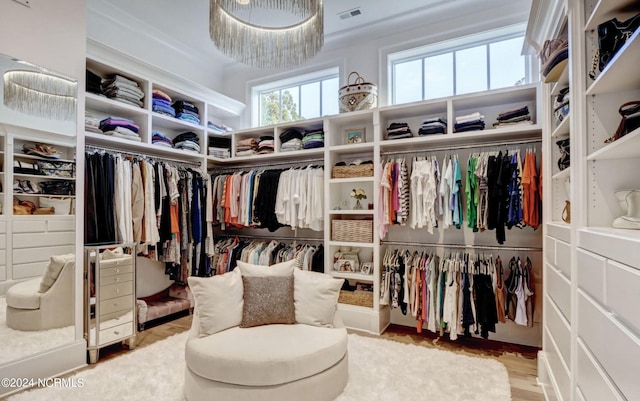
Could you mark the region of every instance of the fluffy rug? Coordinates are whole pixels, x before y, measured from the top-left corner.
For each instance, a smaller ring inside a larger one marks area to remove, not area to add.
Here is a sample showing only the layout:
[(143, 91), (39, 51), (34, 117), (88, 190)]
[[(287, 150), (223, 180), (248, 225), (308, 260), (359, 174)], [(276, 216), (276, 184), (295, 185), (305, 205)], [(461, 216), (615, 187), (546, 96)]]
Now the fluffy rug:
[[(436, 400), (459, 401), (506, 401), (511, 399), (508, 377), (505, 367), (495, 360), (464, 356), (450, 352), (351, 334), (349, 338), (349, 380), (344, 392), (336, 401), (405, 401)], [(8, 401), (43, 401), (118, 400), (183, 401), (182, 391), (184, 370), (184, 344), (188, 334), (182, 333), (108, 361), (74, 375), (77, 384), (83, 382), (83, 388), (70, 388), (56, 387), (33, 390), (15, 395)]]
[(9, 328), (6, 324), (6, 299), (3, 295), (0, 299), (0, 346), (2, 350), (0, 353), (0, 364), (4, 363), (32, 355), (67, 344), (72, 343), (74, 339), (74, 326), (60, 328), (41, 331), (20, 331)]

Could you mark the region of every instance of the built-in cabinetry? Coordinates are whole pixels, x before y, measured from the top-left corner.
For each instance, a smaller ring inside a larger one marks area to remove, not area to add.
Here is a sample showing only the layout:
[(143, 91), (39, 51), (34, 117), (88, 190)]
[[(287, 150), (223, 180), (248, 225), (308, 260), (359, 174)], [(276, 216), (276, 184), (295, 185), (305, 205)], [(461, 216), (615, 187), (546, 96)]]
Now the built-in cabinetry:
[[(562, 24), (567, 23), (570, 48), (568, 69), (557, 84), (550, 84), (543, 88), (545, 132), (545, 168), (553, 169), (558, 157), (555, 143), (558, 138), (571, 137), (571, 166), (568, 172), (555, 172), (551, 181), (545, 181), (545, 201), (551, 206), (545, 215), (545, 305), (543, 350), (539, 359), (539, 376), (548, 400), (628, 400), (640, 398), (640, 391), (632, 374), (640, 351), (640, 325), (636, 318), (640, 300), (637, 296), (640, 273), (637, 250), (640, 244), (640, 229), (614, 228), (614, 219), (627, 214), (629, 204), (616, 192), (640, 188), (640, 146), (638, 130), (610, 143), (604, 142), (614, 135), (621, 119), (618, 109), (623, 103), (640, 100), (640, 78), (636, 66), (640, 53), (640, 31), (636, 31), (602, 70), (596, 66), (594, 79), (588, 76), (598, 45), (598, 26), (612, 18), (624, 21), (640, 12), (638, 2), (629, 0), (571, 0), (561, 3), (561, 17), (532, 15), (529, 32), (546, 32), (546, 39), (552, 39)], [(570, 85), (570, 119), (557, 126), (553, 124), (553, 97), (559, 88)], [(562, 209), (569, 198), (571, 202), (571, 223), (561, 221)], [(550, 20), (560, 21), (555, 26), (543, 27)], [(550, 2), (538, 1), (537, 5)]]

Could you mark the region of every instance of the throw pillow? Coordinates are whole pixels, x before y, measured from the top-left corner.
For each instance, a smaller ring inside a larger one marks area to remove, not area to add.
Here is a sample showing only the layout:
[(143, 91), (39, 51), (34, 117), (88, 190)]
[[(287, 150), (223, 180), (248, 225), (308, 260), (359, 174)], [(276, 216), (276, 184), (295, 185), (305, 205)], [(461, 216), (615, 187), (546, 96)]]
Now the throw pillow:
[(256, 265), (238, 261), (237, 265), (241, 272), (243, 277), (251, 276), (252, 277), (279, 276), (283, 276), (292, 275), (295, 267), (296, 261), (292, 260), (276, 264), (270, 266)]
[(52, 256), (51, 255), (49, 263), (43, 276), (40, 283), (40, 287), (39, 292), (44, 293), (53, 285), (59, 276), (63, 268), (66, 263), (75, 260), (75, 254), (72, 253), (68, 254)]
[(296, 269), (294, 273), (294, 301), (296, 322), (315, 326), (328, 327), (333, 327), (333, 323), (337, 306), (338, 299), (344, 280), (334, 278), (329, 275), (315, 272)]
[(235, 326), (239, 325), (242, 319), (243, 303), (243, 290), (242, 277), (239, 271), (233, 271), (225, 274), (202, 278), (203, 277), (188, 277), (188, 283), (195, 300), (195, 310), (199, 319), (199, 336), (204, 337)]
[(242, 321), (239, 326), (245, 328), (269, 324), (292, 324), (296, 322), (294, 302), (294, 279), (292, 274), (288, 276), (272, 276), (258, 277), (246, 276), (242, 278), (244, 290), (244, 304), (242, 312)]

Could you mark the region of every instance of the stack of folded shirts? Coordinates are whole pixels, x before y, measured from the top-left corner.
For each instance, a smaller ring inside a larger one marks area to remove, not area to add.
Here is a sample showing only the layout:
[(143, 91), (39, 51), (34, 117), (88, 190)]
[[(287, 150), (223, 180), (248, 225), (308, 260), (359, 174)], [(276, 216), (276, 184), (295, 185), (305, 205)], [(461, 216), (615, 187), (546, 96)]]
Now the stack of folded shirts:
[(173, 143), (171, 139), (166, 135), (158, 131), (152, 131), (152, 144), (165, 147), (172, 148), (173, 148)]
[(407, 138), (412, 137), (412, 134), (408, 124), (403, 122), (399, 123), (391, 123), (387, 130), (387, 139), (396, 139)]
[(303, 147), (305, 149), (321, 148), (324, 147), (324, 132), (321, 128), (313, 130), (306, 130), (302, 139)]
[(261, 136), (258, 142), (258, 154), (266, 154), (273, 153), (274, 151), (274, 137), (272, 136)]
[(98, 75), (90, 70), (86, 69), (86, 91), (92, 93), (98, 94), (102, 94), (101, 84), (103, 79)]
[(120, 75), (115, 75), (113, 78), (102, 81), (102, 93), (109, 98), (139, 107), (143, 107), (142, 99), (144, 98), (144, 93), (140, 88), (137, 82), (126, 78)]
[(484, 116), (477, 112), (475, 112), (470, 114), (456, 117), (456, 122), (454, 126), (454, 132), (461, 132), (477, 130), (483, 130), (485, 127)]
[(425, 135), (438, 134), (446, 134), (447, 124), (446, 120), (439, 118), (433, 118), (431, 119), (426, 119), (423, 121), (418, 133), (421, 136)]
[(198, 153), (200, 152), (199, 139), (196, 133), (190, 132), (186, 132), (177, 136), (173, 141), (173, 147), (177, 149), (181, 149), (191, 151)]
[(197, 125), (200, 125), (199, 111), (197, 107), (191, 103), (186, 101), (177, 101), (172, 105), (176, 113), (175, 117), (181, 120), (187, 121)]
[(152, 111), (169, 116), (174, 117), (176, 116), (176, 112), (172, 105), (172, 99), (165, 93), (157, 89), (152, 91)]
[(140, 142), (142, 138), (138, 135), (139, 127), (133, 121), (122, 117), (108, 117), (100, 121), (99, 126), (103, 133), (111, 136)]
[(284, 131), (280, 136), (281, 146), (281, 151), (294, 151), (303, 149), (303, 141), (302, 143), (303, 133), (299, 129), (295, 128), (289, 128)]
[(223, 124), (217, 124), (210, 121), (209, 120), (207, 126), (216, 133), (223, 134), (234, 131), (233, 130), (233, 129)]
[(258, 150), (258, 141), (254, 138), (246, 138), (238, 141), (236, 149), (236, 156), (248, 156), (256, 154)]
[(91, 114), (89, 112), (85, 111), (85, 131), (94, 133), (98, 133), (102, 134), (102, 130), (100, 130), (100, 120)]
[(508, 110), (500, 113), (497, 118), (497, 122), (492, 125), (496, 128), (507, 126), (523, 124), (528, 125), (532, 124), (531, 118), (528, 107), (527, 105), (514, 109)]
[(231, 138), (209, 137), (209, 142), (208, 155), (216, 157), (225, 159), (230, 157)]

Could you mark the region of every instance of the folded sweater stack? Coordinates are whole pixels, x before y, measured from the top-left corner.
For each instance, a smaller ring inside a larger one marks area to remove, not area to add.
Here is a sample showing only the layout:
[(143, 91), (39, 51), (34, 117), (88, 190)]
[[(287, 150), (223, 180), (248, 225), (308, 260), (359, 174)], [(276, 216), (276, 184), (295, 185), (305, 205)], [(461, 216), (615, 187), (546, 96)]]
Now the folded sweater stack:
[(324, 132), (321, 128), (313, 130), (306, 130), (302, 139), (303, 147), (305, 149), (321, 148), (324, 147)]
[(399, 123), (391, 123), (387, 130), (387, 139), (391, 140), (395, 139), (399, 139), (412, 137), (412, 133), (410, 128), (408, 124), (404, 122)]
[(173, 143), (171, 139), (166, 135), (158, 131), (152, 131), (152, 144), (165, 147), (172, 148), (173, 148)]
[(258, 150), (258, 141), (254, 138), (244, 138), (246, 139), (239, 140), (236, 147), (236, 156), (248, 156), (256, 154)]
[(439, 118), (433, 118), (429, 119), (424, 119), (418, 133), (421, 136), (435, 134), (445, 134), (447, 127), (447, 123), (445, 119)]
[(140, 142), (142, 138), (138, 135), (139, 127), (132, 120), (121, 117), (108, 117), (100, 121), (100, 128), (104, 134), (119, 138)]
[(102, 134), (103, 133), (101, 129), (100, 128), (100, 120), (89, 112), (85, 111), (85, 131), (89, 132)]
[(456, 117), (456, 122), (454, 126), (454, 132), (461, 132), (479, 130), (484, 130), (485, 126), (484, 115), (481, 115), (478, 111), (470, 114)]
[(528, 107), (527, 105), (521, 107), (505, 111), (499, 114), (497, 118), (497, 122), (492, 125), (496, 128), (502, 127), (523, 124), (532, 124), (531, 118)]
[(152, 111), (158, 113), (174, 117), (176, 116), (176, 112), (172, 105), (172, 98), (165, 93), (157, 89), (152, 91)]
[(137, 107), (143, 107), (142, 99), (144, 98), (144, 93), (140, 88), (137, 82), (124, 77), (120, 75), (116, 75), (112, 78), (103, 80), (101, 86), (103, 94), (108, 97)]
[(280, 134), (281, 151), (295, 151), (303, 149), (303, 141), (302, 143), (303, 133), (299, 129), (295, 128), (289, 128)]
[(199, 139), (196, 133), (190, 132), (186, 132), (177, 136), (172, 140), (174, 149), (181, 149), (199, 153), (200, 151)]
[(86, 68), (86, 91), (92, 93), (98, 94), (102, 94), (102, 90), (101, 86), (102, 82), (102, 78), (98, 75)]
[(261, 136), (258, 142), (258, 154), (269, 154), (274, 152), (274, 137), (272, 136)]
[(233, 129), (223, 124), (219, 124), (208, 121), (207, 125), (209, 129), (210, 129), (216, 133), (221, 134), (225, 134), (233, 131)]
[(230, 157), (231, 139), (232, 138), (209, 137), (209, 143), (208, 154), (215, 157), (225, 159)]
[(199, 111), (197, 107), (188, 101), (181, 100), (173, 103), (173, 107), (176, 113), (175, 117), (181, 120), (189, 122), (198, 125), (200, 125)]

